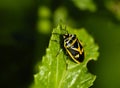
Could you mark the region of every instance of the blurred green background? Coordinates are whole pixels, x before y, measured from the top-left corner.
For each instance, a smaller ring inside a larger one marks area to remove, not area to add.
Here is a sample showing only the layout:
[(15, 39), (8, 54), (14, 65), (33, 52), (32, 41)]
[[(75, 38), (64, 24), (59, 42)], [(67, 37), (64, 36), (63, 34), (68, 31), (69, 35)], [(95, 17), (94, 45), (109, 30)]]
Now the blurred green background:
[(45, 49), (46, 49), (48, 45), (51, 32), (54, 27), (58, 24), (61, 19), (65, 24), (75, 28), (84, 28), (94, 37), (95, 41), (99, 46), (99, 50), (100, 54), (98, 61), (94, 62), (95, 61), (90, 61), (88, 64), (88, 68), (90, 72), (98, 76), (94, 84), (91, 88), (120, 88), (120, 1), (118, 0), (62, 0), (57, 0), (59, 1), (53, 0), (0, 0), (0, 88), (29, 88), (31, 84), (33, 81), (33, 75), (37, 72), (35, 68), (36, 65), (38, 61), (41, 61), (41, 57), (45, 54)]

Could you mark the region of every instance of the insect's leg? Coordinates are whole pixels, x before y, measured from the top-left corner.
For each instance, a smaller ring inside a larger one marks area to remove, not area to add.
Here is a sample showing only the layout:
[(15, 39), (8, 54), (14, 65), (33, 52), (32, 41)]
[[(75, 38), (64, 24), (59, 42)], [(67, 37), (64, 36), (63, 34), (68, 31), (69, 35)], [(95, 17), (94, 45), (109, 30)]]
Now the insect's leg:
[(61, 48), (57, 53), (56, 56), (57, 57), (60, 53), (62, 50)]
[(65, 59), (66, 65), (66, 70), (68, 70), (68, 59), (67, 55)]
[(51, 33), (55, 35), (61, 35), (58, 33)]
[[(57, 43), (61, 43), (60, 42), (59, 40), (51, 39), (51, 41), (53, 41)], [(55, 32), (54, 34), (56, 34)]]
[[(68, 59), (67, 55), (64, 59), (66, 64), (66, 70), (68, 70)], [(62, 52), (62, 49), (61, 49), (57, 52), (56, 57)]]
[(59, 43), (59, 41), (57, 40), (50, 40), (53, 41), (57, 43)]

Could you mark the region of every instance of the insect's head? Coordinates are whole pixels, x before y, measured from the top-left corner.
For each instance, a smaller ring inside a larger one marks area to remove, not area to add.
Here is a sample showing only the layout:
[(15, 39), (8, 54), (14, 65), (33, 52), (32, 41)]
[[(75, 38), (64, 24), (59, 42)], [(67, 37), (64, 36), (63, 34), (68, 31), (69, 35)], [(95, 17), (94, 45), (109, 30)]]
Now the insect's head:
[(76, 35), (75, 34), (63, 34), (63, 39), (71, 38), (73, 41), (76, 37)]
[(63, 39), (66, 39), (70, 37), (71, 36), (73, 35), (70, 34), (63, 34)]

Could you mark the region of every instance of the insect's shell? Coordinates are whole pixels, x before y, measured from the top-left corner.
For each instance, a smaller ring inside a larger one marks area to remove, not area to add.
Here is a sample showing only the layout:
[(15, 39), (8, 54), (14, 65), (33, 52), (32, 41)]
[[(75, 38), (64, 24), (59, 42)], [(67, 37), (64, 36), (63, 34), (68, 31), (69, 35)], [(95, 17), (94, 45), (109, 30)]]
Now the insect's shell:
[(64, 43), (64, 47), (69, 55), (74, 61), (78, 63), (83, 62), (84, 58), (84, 52), (83, 47), (81, 43), (78, 39), (75, 34), (65, 34), (63, 35)]

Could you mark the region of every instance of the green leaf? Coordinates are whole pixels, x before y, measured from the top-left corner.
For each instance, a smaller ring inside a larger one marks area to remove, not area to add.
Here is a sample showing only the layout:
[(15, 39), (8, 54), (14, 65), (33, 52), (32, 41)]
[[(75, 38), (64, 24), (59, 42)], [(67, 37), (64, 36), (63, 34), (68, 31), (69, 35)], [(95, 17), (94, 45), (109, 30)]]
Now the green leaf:
[(84, 10), (89, 10), (93, 12), (97, 10), (95, 9), (97, 9), (95, 4), (94, 4), (93, 0), (72, 0), (76, 7), (77, 6), (79, 9)]
[(120, 1), (118, 0), (105, 0), (104, 3), (105, 1), (105, 5), (107, 9), (113, 13), (118, 20), (120, 20), (120, 8), (119, 10), (120, 6)]
[[(68, 57), (62, 48), (60, 44), (61, 44), (60, 35), (61, 34), (65, 33), (65, 31), (61, 30), (60, 25), (58, 25), (57, 28), (54, 28), (50, 40), (48, 48), (46, 50), (46, 55), (42, 57), (42, 62), (39, 66), (39, 72), (33, 76), (36, 78), (34, 78), (35, 82), (34, 88), (87, 88), (94, 84), (93, 83), (96, 77), (96, 76), (89, 73), (87, 69), (87, 65), (88, 61), (93, 60), (97, 60), (98, 55), (99, 55), (98, 51), (98, 47), (94, 42), (93, 38), (82, 28), (83, 29), (75, 29), (68, 27), (66, 27), (66, 30), (69, 32), (67, 33), (76, 34), (78, 38), (78, 39), (82, 41), (84, 49), (85, 54), (85, 58), (83, 62), (79, 64), (76, 63)], [(63, 24), (62, 26), (63, 30), (65, 27)]]

